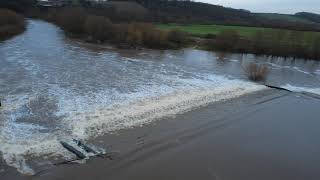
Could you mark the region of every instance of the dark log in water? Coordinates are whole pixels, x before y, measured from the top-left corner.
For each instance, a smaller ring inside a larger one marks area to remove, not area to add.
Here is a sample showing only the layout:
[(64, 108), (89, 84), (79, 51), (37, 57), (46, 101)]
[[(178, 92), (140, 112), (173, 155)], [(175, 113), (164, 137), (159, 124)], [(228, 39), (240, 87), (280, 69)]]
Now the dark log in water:
[(60, 141), (61, 145), (69, 151), (74, 154), (80, 159), (85, 159), (86, 157), (83, 153), (79, 151), (75, 148), (67, 143), (62, 141)]
[(82, 142), (79, 140), (73, 139), (73, 140), (77, 145), (88, 153), (92, 153), (96, 155), (100, 153), (96, 151), (90, 147), (86, 145)]
[(284, 88), (270, 85), (264, 85), (267, 87), (274, 89), (281, 90), (285, 91), (292, 92), (291, 90)]

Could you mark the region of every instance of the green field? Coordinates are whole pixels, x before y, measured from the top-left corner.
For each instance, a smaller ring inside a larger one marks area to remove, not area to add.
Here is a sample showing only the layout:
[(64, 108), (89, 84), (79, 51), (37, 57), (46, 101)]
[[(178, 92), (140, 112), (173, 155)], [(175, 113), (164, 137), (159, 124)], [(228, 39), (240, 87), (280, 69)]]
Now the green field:
[[(290, 30), (277, 29), (267, 28), (254, 27), (236, 26), (215, 25), (197, 25), (195, 24), (191, 25), (187, 25), (167, 24), (160, 24), (157, 26), (161, 29), (178, 29), (189, 33), (192, 35), (197, 36), (201, 36), (209, 34), (218, 34), (223, 31), (228, 30), (234, 30), (238, 32), (240, 36), (246, 37), (250, 37), (255, 36), (256, 32), (261, 31), (267, 34), (271, 34), (274, 33), (281, 31), (290, 32)], [(320, 33), (318, 32), (300, 32), (307, 38), (312, 38), (316, 36), (320, 35)]]
[(256, 13), (255, 15), (272, 20), (278, 20), (291, 22), (302, 23), (313, 23), (313, 22), (303, 18), (295, 16), (295, 15), (282, 14), (270, 13)]

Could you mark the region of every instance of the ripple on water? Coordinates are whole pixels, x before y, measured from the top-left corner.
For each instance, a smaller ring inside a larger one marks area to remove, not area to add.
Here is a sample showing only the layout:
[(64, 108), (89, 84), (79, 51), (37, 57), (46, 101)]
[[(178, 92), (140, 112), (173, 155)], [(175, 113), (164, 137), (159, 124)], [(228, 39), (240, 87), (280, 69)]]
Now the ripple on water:
[[(74, 43), (65, 39), (58, 27), (41, 21), (30, 21), (28, 29), (24, 34), (0, 45), (0, 75), (5, 74), (0, 81), (2, 87), (0, 91), (5, 106), (1, 109), (0, 120), (0, 151), (7, 164), (26, 174), (34, 173), (32, 169), (28, 166), (32, 160), (44, 157), (68, 159), (74, 156), (61, 147), (59, 140), (75, 137), (85, 140), (121, 129), (136, 127), (170, 116), (188, 111), (215, 102), (237, 97), (245, 94), (264, 89), (265, 87), (243, 80), (231, 79), (221, 74), (229, 73), (237, 77), (242, 78), (244, 74), (241, 66), (244, 58), (234, 57), (225, 63), (217, 62), (214, 53), (195, 50), (167, 51), (127, 51), (104, 49), (90, 49), (83, 47), (81, 43)], [(237, 58), (241, 63), (235, 62)]]
[[(0, 142), (2, 145), (0, 148), (4, 158), (8, 164), (17, 168), (24, 173), (30, 173), (30, 168), (26, 168), (26, 162), (25, 157), (31, 154), (34, 156), (40, 156), (49, 155), (62, 157), (68, 159), (71, 155), (67, 152), (61, 150), (59, 140), (74, 137), (86, 140), (103, 134), (121, 129), (130, 128), (146, 124), (161, 118), (185, 112), (194, 108), (214, 102), (232, 98), (248, 93), (266, 88), (252, 83), (236, 80), (231, 80), (221, 76), (210, 75), (201, 79), (180, 79), (176, 77), (172, 78), (166, 77), (168, 82), (175, 82), (173, 86), (163, 85), (143, 86), (135, 92), (127, 93), (121, 93), (117, 91), (104, 91), (89, 93), (86, 95), (80, 95), (76, 92), (58, 87), (51, 87), (50, 92), (50, 97), (54, 97), (53, 102), (40, 96), (30, 97), (14, 97), (5, 100), (14, 105), (4, 108), (5, 115), (8, 115), (7, 119), (0, 129)], [(39, 105), (47, 109), (56, 108), (56, 111), (46, 112)], [(43, 122), (40, 117), (52, 119)], [(56, 129), (47, 129), (51, 127), (56, 127)], [(53, 122), (52, 126), (47, 125)]]
[(315, 94), (320, 95), (320, 88), (303, 87), (295, 86), (289, 84), (285, 84), (287, 85), (283, 86), (283, 88), (288, 89), (294, 92), (306, 92)]

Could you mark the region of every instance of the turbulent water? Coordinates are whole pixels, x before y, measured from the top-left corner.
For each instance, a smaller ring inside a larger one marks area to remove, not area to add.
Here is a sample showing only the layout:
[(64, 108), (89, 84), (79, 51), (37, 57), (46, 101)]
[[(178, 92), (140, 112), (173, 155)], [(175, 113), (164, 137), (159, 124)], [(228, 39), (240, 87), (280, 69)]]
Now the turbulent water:
[(169, 116), (187, 111), (210, 103), (240, 96), (244, 94), (264, 89), (265, 87), (247, 81), (243, 69), (248, 62), (266, 63), (271, 69), (271, 73), (266, 83), (285, 87), (299, 91), (307, 91), (320, 94), (320, 63), (313, 61), (256, 58), (251, 55), (228, 55), (190, 49), (173, 51), (133, 50), (119, 50), (108, 47), (101, 47), (73, 41), (64, 37), (63, 32), (53, 25), (40, 21), (31, 20), (25, 33), (13, 39), (0, 43), (0, 97), (3, 105), (0, 110), (0, 154), (7, 164), (16, 168), (23, 173), (31, 174), (35, 172), (28, 166), (28, 162), (35, 157), (61, 157), (67, 159), (72, 155), (62, 149), (59, 141), (72, 138), (87, 140), (103, 134), (125, 128), (141, 125)]

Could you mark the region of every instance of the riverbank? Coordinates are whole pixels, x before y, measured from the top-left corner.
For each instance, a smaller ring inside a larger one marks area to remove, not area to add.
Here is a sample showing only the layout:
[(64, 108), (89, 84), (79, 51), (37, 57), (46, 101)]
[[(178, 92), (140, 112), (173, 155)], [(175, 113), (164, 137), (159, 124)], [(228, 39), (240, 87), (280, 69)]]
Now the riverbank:
[(208, 25), (194, 24), (188, 25), (166, 24), (160, 24), (157, 26), (161, 29), (165, 29), (169, 30), (176, 29), (188, 33), (192, 37), (202, 43), (196, 43), (200, 48), (208, 50), (237, 53), (249, 53), (259, 55), (285, 57), (302, 58), (307, 59), (320, 60), (320, 32), (304, 31), (298, 31), (282, 29), (249, 27), (243, 26)]
[[(249, 82), (243, 69), (248, 63), (266, 64), (271, 70), (266, 80), (267, 84), (299, 91), (319, 92), (319, 78), (320, 66), (319, 62), (284, 59), (265, 59), (251, 55), (232, 54), (226, 55), (189, 48), (180, 50), (168, 50), (164, 51), (145, 49), (141, 50), (109, 48), (103, 46), (75, 41), (65, 36), (63, 31), (55, 25), (43, 21), (29, 20), (27, 31), (20, 36), (2, 43), (0, 47), (0, 74), (4, 75), (0, 82), (1, 86), (0, 94), (3, 98), (0, 117), (0, 145), (1, 156), (0, 167), (1, 177), (7, 177), (22, 176), (17, 171), (27, 174), (38, 173), (54, 168), (56, 163), (63, 162), (75, 156), (61, 147), (60, 140), (80, 139), (94, 147), (103, 148), (107, 151), (120, 151), (119, 156), (127, 154), (129, 150), (134, 150), (137, 141), (120, 137), (116, 138), (119, 133), (138, 129), (143, 125), (149, 124), (144, 132), (158, 132), (166, 134), (171, 134), (166, 129), (176, 133), (175, 129), (183, 128), (184, 124), (174, 118), (190, 110), (198, 110), (210, 104), (216, 104), (216, 117), (221, 113), (234, 111), (243, 106), (225, 106), (218, 109), (219, 104), (243, 95), (249, 98), (247, 94), (266, 88)], [(163, 129), (151, 128), (168, 120), (177, 124), (166, 124)], [(193, 116), (194, 122), (189, 122), (190, 126), (196, 126), (200, 118)], [(151, 137), (151, 141), (156, 141), (157, 137)], [(248, 102), (244, 97), (240, 102)], [(264, 99), (258, 96), (257, 100)]]
[(10, 10), (4, 9), (0, 9), (0, 41), (6, 40), (16, 35), (20, 34), (25, 31), (26, 27), (26, 23), (23, 17), (14, 12)]
[[(320, 100), (304, 95), (275, 90), (267, 90), (245, 95), (235, 99), (216, 103), (148, 125), (132, 129), (122, 130), (114, 134), (109, 134), (95, 139), (90, 143), (98, 143), (110, 151), (114, 151), (118, 153), (112, 153), (111, 158), (93, 158), (85, 164), (64, 164), (39, 171), (32, 179), (68, 179), (73, 178), (80, 179), (129, 179), (189, 179), (193, 179), (201, 177), (201, 179), (229, 179), (233, 180), (262, 179), (279, 179), (283, 180), (302, 179), (317, 179), (320, 175), (317, 169), (320, 161), (314, 159), (320, 145), (317, 140), (319, 134), (317, 128), (319, 124), (317, 119), (319, 115), (317, 108), (320, 104)], [(23, 179), (29, 179), (29, 177), (16, 177), (11, 174), (3, 175), (4, 180)], [(299, 111), (292, 111), (299, 108)]]
[(54, 23), (63, 29), (69, 37), (75, 37), (83, 40), (87, 42), (101, 44), (107, 43), (112, 44), (116, 47), (126, 49), (135, 49), (144, 48), (165, 50), (172, 49), (178, 49), (186, 47), (196, 47), (200, 49), (233, 53), (248, 53), (258, 55), (263, 55), (275, 57), (287, 57), (312, 60), (320, 60), (320, 32), (298, 31), (267, 28), (243, 27), (239, 26), (205, 25), (157, 25), (143, 21), (131, 22), (113, 22), (105, 16), (98, 15), (81, 7), (73, 8), (69, 7), (41, 13), (37, 17)]
[(190, 40), (186, 33), (178, 30), (170, 30), (168, 31), (159, 29), (151, 23), (148, 23), (143, 21), (131, 22), (132, 21), (124, 22), (113, 22), (108, 18), (104, 16), (98, 15), (84, 8), (78, 7), (67, 7), (65, 8), (57, 9), (53, 11), (42, 12), (35, 16), (36, 17), (53, 23), (60, 27), (70, 37), (82, 39), (87, 42), (101, 44), (108, 43), (120, 48), (133, 49), (145, 48), (166, 50), (164, 49), (177, 49), (188, 46), (190, 42)]

